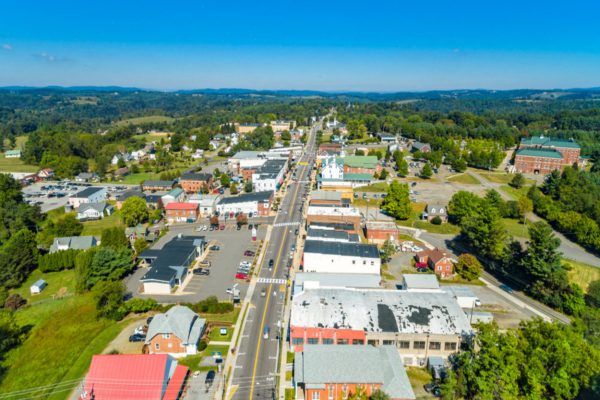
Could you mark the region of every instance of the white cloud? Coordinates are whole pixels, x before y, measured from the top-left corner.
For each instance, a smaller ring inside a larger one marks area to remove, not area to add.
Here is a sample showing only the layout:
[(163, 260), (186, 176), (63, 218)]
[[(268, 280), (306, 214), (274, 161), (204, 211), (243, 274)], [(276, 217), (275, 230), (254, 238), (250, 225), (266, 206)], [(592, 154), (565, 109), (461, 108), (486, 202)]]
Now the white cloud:
[(9, 51), (13, 50), (13, 48), (11, 44), (7, 43), (6, 43), (2, 45), (2, 49), (7, 50), (5, 51)]
[(70, 61), (67, 58), (63, 57), (59, 57), (49, 54), (45, 52), (43, 52), (39, 53), (33, 54), (34, 57), (38, 59), (43, 60), (49, 63)]

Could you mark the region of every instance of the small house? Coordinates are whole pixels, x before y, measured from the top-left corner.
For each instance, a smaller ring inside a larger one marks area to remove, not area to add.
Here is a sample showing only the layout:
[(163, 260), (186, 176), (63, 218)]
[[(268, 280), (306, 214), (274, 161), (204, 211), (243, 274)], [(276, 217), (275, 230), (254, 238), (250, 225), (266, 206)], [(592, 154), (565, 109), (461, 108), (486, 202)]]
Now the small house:
[(439, 217), (442, 223), (446, 223), (448, 220), (447, 207), (443, 205), (437, 204), (428, 204), (425, 209), (422, 215), (422, 219), (431, 222), (434, 218)]
[(77, 214), (76, 218), (81, 221), (94, 220), (102, 219), (106, 216), (111, 215), (113, 211), (113, 206), (104, 201), (97, 203), (87, 203), (81, 204), (77, 210)]
[(30, 288), (30, 292), (32, 295), (39, 294), (40, 294), (43, 289), (47, 286), (47, 282), (45, 280), (41, 279), (38, 279)]

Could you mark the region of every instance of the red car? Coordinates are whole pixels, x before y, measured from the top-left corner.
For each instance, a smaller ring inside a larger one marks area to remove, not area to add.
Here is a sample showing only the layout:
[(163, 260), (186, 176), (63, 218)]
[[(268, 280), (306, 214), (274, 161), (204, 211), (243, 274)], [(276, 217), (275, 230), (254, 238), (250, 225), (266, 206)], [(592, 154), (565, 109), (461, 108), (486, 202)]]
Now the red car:
[(224, 230), (225, 229), (225, 225), (220, 225), (220, 230)]
[(417, 269), (428, 268), (428, 264), (424, 262), (417, 262), (415, 266)]
[(235, 274), (235, 279), (242, 280), (248, 280), (248, 275), (244, 273), (239, 273), (239, 272)]

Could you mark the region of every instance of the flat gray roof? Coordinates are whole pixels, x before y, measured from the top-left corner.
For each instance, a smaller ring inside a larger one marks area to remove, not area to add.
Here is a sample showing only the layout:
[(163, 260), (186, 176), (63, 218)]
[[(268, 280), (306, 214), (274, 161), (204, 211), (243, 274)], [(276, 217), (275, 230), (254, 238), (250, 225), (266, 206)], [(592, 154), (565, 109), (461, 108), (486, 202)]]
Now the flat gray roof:
[(294, 284), (297, 286), (302, 286), (306, 282), (318, 282), (319, 287), (344, 287), (367, 288), (379, 288), (379, 284), (382, 278), (377, 274), (349, 274), (327, 273), (312, 273), (304, 272), (295, 274)]
[(306, 240), (304, 249), (304, 253), (315, 253), (335, 255), (360, 257), (367, 258), (379, 258), (379, 252), (376, 245), (355, 243), (333, 242), (317, 240)]
[(403, 278), (405, 282), (408, 289), (439, 289), (440, 287), (436, 275), (432, 274), (403, 274)]

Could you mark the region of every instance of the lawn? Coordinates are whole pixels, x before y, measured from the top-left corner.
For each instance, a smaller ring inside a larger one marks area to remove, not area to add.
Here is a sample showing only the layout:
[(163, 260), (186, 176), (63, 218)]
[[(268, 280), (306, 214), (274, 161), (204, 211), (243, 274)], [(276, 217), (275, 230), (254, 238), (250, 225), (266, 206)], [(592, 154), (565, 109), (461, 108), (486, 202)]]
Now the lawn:
[(176, 119), (171, 117), (162, 115), (156, 115), (154, 116), (147, 116), (131, 118), (122, 120), (115, 122), (116, 125), (123, 126), (131, 124), (137, 125), (145, 123), (150, 123), (171, 122)]
[[(508, 184), (513, 178), (515, 174), (501, 173), (485, 172), (481, 172), (477, 171), (476, 173), (491, 182), (501, 184)], [(525, 178), (525, 185), (529, 185), (534, 183), (534, 181), (528, 178)]]
[(5, 158), (4, 153), (0, 152), (0, 172), (12, 172), (33, 173), (37, 172), (40, 168), (38, 166), (25, 164), (22, 160), (15, 158)]
[(420, 220), (416, 220), (413, 225), (416, 228), (426, 230), (431, 233), (440, 234), (460, 234), (460, 228), (452, 223), (444, 223), (437, 225), (431, 223), (427, 221)]
[(233, 325), (236, 323), (238, 317), (240, 312), (240, 308), (236, 307), (233, 311), (228, 313), (222, 314), (216, 314), (200, 313), (199, 315), (207, 320), (207, 322), (227, 322)]
[[(67, 270), (55, 272), (50, 272), (44, 273), (37, 269), (30, 274), (28, 279), (24, 282), (20, 288), (11, 291), (11, 293), (18, 293), (30, 303), (51, 299), (60, 291), (61, 295), (68, 294), (72, 295), (75, 290), (75, 270)], [(42, 277), (49, 285), (38, 295), (31, 295), (29, 289), (32, 284)]]
[(523, 186), (522, 188), (518, 189), (508, 185), (502, 185), (500, 188), (511, 197), (515, 200), (518, 200), (521, 196), (526, 196), (528, 191), (530, 187), (529, 185)]
[(472, 185), (470, 184), (476, 185), (481, 183), (478, 179), (469, 174), (465, 173), (460, 174), (454, 175), (446, 179), (448, 180), (446, 181), (458, 183), (467, 184)]
[(571, 282), (578, 284), (585, 292), (589, 284), (590, 283), (595, 280), (600, 280), (600, 268), (599, 268), (582, 263), (570, 260), (563, 259), (564, 263), (568, 265), (571, 269), (568, 273), (569, 278)]
[(358, 187), (354, 189), (354, 192), (387, 192), (389, 185), (385, 182), (378, 182), (365, 186)]
[[(2, 365), (8, 368), (0, 387), (0, 393), (4, 393), (60, 383), (80, 379), (85, 375), (93, 355), (99, 353), (116, 337), (123, 327), (121, 323), (95, 319), (95, 307), (90, 295), (72, 297), (62, 300), (55, 300), (24, 308), (16, 312), (15, 316), (19, 325), (31, 328), (24, 342), (19, 346), (8, 353)], [(64, 399), (76, 383), (62, 385), (51, 398)], [(28, 398), (37, 398), (50, 394), (51, 389), (42, 389), (38, 392), (27, 393)]]
[(104, 218), (99, 220), (89, 221), (83, 222), (84, 228), (81, 236), (88, 235), (101, 236), (103, 230), (107, 228), (118, 227), (125, 227), (119, 217), (119, 212), (115, 211), (113, 214)]
[(370, 198), (368, 199), (356, 198), (358, 199), (353, 199), (353, 205), (356, 207), (362, 206), (365, 207), (367, 206), (372, 207), (378, 207), (381, 205), (382, 201), (381, 199), (374, 199)]
[(519, 222), (521, 220), (507, 218), (503, 218), (502, 220), (507, 230), (511, 236), (516, 237), (525, 238), (529, 238), (528, 227), (530, 223), (529, 222), (525, 225)]
[(187, 356), (178, 360), (178, 364), (180, 364), (186, 366), (192, 371), (199, 371), (200, 369), (200, 363), (203, 357), (202, 354), (195, 354), (197, 355), (193, 355)]
[(227, 334), (225, 335), (221, 335), (219, 330), (223, 327), (216, 326), (214, 327), (213, 327), (209, 335), (209, 340), (212, 341), (217, 341), (230, 342), (232, 338), (234, 328), (233, 326), (229, 327), (225, 327), (227, 328)]
[(417, 399), (436, 399), (427, 393), (424, 389), (424, 385), (432, 381), (432, 377), (430, 373), (426, 370), (422, 368), (411, 367), (407, 367), (406, 370), (410, 382)]

